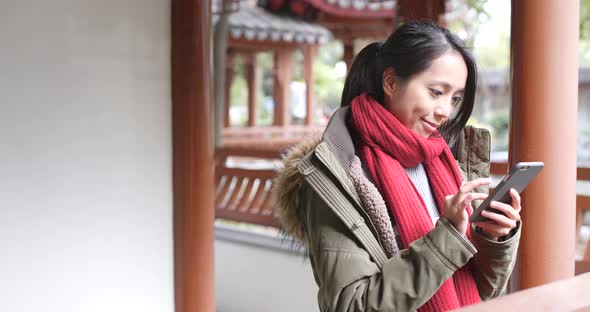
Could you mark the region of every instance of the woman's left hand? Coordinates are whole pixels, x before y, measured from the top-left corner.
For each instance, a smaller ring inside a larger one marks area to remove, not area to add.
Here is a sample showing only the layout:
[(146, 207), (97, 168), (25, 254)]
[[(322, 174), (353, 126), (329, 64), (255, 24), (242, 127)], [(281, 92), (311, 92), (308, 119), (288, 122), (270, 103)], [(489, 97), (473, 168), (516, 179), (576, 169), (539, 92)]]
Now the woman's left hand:
[(512, 229), (516, 228), (521, 219), (520, 215), (521, 207), (521, 197), (515, 189), (510, 189), (510, 195), (512, 199), (511, 205), (496, 201), (492, 201), (490, 207), (499, 211), (500, 213), (491, 212), (486, 210), (482, 211), (482, 216), (491, 220), (489, 221), (475, 223), (476, 227), (481, 228), (481, 232), (490, 238), (496, 240), (502, 236), (508, 235)]

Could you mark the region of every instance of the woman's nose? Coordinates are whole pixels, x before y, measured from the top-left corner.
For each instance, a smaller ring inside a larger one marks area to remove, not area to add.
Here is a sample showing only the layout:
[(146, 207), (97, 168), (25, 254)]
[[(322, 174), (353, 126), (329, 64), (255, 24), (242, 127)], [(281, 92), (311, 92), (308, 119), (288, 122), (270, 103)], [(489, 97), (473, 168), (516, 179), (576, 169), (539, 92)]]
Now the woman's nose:
[(453, 107), (452, 103), (452, 99), (448, 100), (445, 100), (447, 99), (439, 101), (439, 102), (435, 109), (434, 114), (444, 118), (448, 118), (450, 115), (452, 111)]

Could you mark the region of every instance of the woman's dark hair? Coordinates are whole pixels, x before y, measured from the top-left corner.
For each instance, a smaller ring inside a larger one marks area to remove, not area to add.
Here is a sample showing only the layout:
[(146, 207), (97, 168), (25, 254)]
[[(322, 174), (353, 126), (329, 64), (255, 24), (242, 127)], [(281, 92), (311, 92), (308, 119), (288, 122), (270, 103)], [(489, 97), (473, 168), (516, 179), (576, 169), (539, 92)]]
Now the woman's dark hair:
[(460, 133), (465, 126), (473, 110), (477, 79), (477, 66), (472, 54), (466, 49), (462, 40), (447, 29), (430, 22), (410, 22), (400, 26), (384, 43), (376, 42), (368, 45), (357, 55), (351, 67), (346, 79), (341, 100), (341, 106), (348, 106), (354, 98), (365, 92), (373, 97), (380, 103), (384, 104), (383, 75), (385, 70), (392, 68), (398, 81), (403, 83), (415, 75), (427, 69), (435, 59), (441, 56), (451, 49), (460, 53), (466, 64), (468, 72), (464, 95), (459, 108), (440, 129), (441, 134), (448, 144), (453, 152), (456, 153)]

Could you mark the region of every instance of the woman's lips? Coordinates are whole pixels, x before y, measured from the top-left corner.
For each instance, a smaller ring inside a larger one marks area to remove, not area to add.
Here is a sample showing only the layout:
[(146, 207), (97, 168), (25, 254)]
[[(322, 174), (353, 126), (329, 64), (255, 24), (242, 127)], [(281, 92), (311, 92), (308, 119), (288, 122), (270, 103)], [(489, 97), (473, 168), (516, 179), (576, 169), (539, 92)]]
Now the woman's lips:
[(428, 121), (424, 119), (420, 119), (422, 120), (425, 127), (427, 131), (432, 132), (436, 131), (437, 127), (438, 129), (438, 124), (433, 123)]

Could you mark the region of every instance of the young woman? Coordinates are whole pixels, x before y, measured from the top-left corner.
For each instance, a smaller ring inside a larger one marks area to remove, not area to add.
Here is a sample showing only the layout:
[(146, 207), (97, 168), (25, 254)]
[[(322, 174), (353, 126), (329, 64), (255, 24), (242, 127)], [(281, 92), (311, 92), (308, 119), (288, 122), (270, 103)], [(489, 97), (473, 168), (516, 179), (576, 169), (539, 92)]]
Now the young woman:
[(275, 202), (285, 230), (307, 247), (315, 279), (319, 287), (318, 298), (320, 311), (444, 311), (472, 304), (500, 295), (505, 289), (512, 270), (520, 235), (520, 196), (512, 189), (512, 205), (495, 202), (491, 206), (502, 213), (483, 212), (489, 221), (473, 225), (468, 221), (473, 201), (484, 199), (489, 179), (489, 133), (466, 125), (473, 108), (477, 77), (475, 61), (459, 38), (440, 26), (424, 22), (413, 22), (402, 25), (384, 42), (371, 43), (358, 54), (346, 80), (341, 102), (342, 108), (334, 113), (320, 141), (301, 143), (286, 156), (285, 165), (275, 183)]

